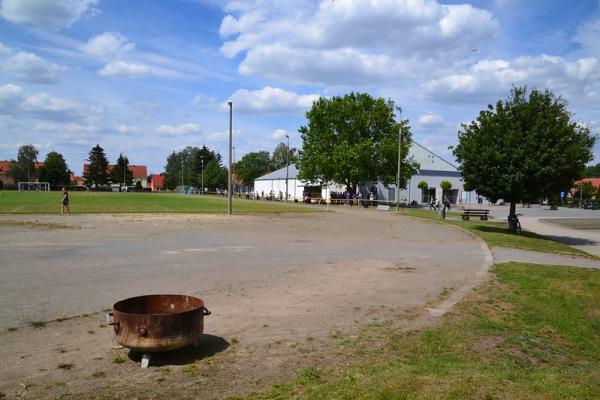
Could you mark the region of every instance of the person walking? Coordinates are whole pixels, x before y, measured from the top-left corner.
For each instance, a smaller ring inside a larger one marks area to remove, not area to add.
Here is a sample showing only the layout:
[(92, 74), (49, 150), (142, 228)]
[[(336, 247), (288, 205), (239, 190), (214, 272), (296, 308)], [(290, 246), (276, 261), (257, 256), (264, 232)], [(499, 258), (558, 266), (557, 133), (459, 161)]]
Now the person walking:
[(67, 215), (70, 215), (69, 204), (69, 195), (67, 189), (65, 188), (67, 187), (63, 188), (63, 193), (61, 203), (61, 215), (64, 215), (66, 209)]

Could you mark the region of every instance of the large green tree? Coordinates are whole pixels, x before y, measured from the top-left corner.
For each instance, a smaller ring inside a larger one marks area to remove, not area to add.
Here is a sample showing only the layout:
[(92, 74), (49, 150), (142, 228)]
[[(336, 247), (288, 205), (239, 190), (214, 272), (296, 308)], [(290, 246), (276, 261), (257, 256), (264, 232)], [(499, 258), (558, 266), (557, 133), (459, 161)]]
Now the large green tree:
[(254, 180), (262, 175), (263, 175), (271, 170), (271, 161), (269, 152), (265, 151), (260, 151), (256, 152), (252, 152), (244, 155), (240, 161), (236, 163), (235, 170), (236, 174), (240, 177), (243, 183), (248, 186), (253, 185)]
[(12, 161), (10, 169), (8, 172), (10, 177), (16, 182), (30, 182), (35, 181), (37, 174), (35, 164), (37, 160), (38, 151), (32, 144), (22, 145), (18, 150), (17, 159), (16, 161)]
[(44, 161), (44, 165), (40, 167), (39, 176), (39, 180), (43, 182), (49, 182), (52, 188), (55, 188), (70, 184), (70, 172), (63, 156), (59, 152), (52, 151), (47, 154)]
[(369, 94), (351, 93), (341, 97), (321, 98), (313, 103), (312, 107), (306, 114), (309, 123), (299, 129), (303, 143), (299, 156), (300, 178), (307, 181), (325, 184), (332, 182), (346, 186), (348, 192), (353, 192), (359, 183), (380, 181), (386, 184), (395, 182), (398, 164), (399, 133), (402, 129), (400, 186), (405, 188), (409, 177), (413, 175), (417, 166), (412, 158), (407, 159), (411, 141), (411, 133), (407, 121), (396, 121), (397, 110), (393, 101), (380, 98), (372, 98)]
[(207, 163), (204, 168), (204, 187), (212, 191), (219, 188), (226, 188), (228, 180), (228, 170), (222, 164), (221, 157), (217, 152), (217, 156)]
[(109, 164), (105, 153), (102, 147), (98, 144), (92, 148), (87, 159), (88, 163), (87, 168), (84, 169), (83, 177), (86, 185), (97, 187), (101, 187), (110, 183)]
[(289, 165), (295, 164), (297, 161), (297, 149), (292, 147), (288, 148), (286, 143), (280, 142), (275, 148), (272, 154), (271, 159), (271, 169), (276, 170), (285, 167), (289, 162)]
[(133, 183), (133, 171), (128, 168), (129, 164), (128, 158), (120, 154), (115, 166), (111, 170), (110, 174), (112, 183), (118, 183), (120, 188), (125, 182), (125, 186), (131, 186)]
[(515, 211), (517, 202), (534, 202), (544, 198), (555, 198), (560, 191), (566, 191), (571, 188), (574, 182), (582, 177), (585, 166), (592, 158), (592, 148), (596, 140), (587, 127), (577, 124), (568, 110), (566, 101), (548, 90), (528, 90), (522, 86), (512, 90), (507, 100), (500, 101), (480, 112), (476, 120), (462, 126), (454, 153), (459, 163), (466, 185), (494, 202), (500, 199), (510, 203), (509, 230), (516, 231)]

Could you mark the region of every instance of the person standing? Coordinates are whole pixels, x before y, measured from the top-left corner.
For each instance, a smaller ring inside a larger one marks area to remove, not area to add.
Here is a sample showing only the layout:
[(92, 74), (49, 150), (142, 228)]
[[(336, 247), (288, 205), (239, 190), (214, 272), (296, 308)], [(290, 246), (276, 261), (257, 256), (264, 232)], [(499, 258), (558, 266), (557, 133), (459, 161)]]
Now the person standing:
[(61, 203), (61, 215), (64, 215), (66, 209), (67, 215), (70, 215), (69, 204), (69, 195), (67, 189), (65, 188), (67, 187), (63, 188), (63, 191)]

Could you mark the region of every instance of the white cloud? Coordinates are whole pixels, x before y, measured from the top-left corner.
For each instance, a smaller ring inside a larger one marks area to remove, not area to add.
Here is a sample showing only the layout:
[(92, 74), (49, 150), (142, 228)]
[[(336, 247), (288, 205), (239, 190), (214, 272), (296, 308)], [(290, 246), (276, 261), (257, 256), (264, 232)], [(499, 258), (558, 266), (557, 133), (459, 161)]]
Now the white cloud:
[(9, 54), (13, 51), (11, 49), (0, 42), (0, 54)]
[(216, 110), (220, 108), (220, 105), (218, 101), (212, 97), (203, 94), (199, 94), (194, 96), (191, 102), (193, 106), (199, 110), (205, 111)]
[(230, 2), (225, 8), (232, 12), (222, 20), (220, 32), (225, 41), (220, 50), (227, 58), (246, 53), (238, 69), (241, 74), (258, 75), (285, 80), (289, 82), (328, 85), (354, 85), (358, 83), (365, 85), (405, 78), (407, 73), (420, 74), (425, 70), (434, 70), (464, 63), (465, 58), (484, 41), (494, 37), (499, 32), (499, 24), (489, 12), (469, 5), (441, 5), (435, 1), (421, 0), (347, 0), (323, 1), (317, 6), (303, 2), (293, 3), (286, 10), (280, 2), (258, 0), (253, 2)]
[(202, 131), (198, 124), (190, 123), (184, 123), (176, 126), (166, 124), (160, 125), (156, 130), (157, 133), (162, 135), (169, 136), (181, 136), (194, 133), (201, 133)]
[(418, 124), (422, 126), (438, 126), (442, 124), (443, 120), (441, 116), (437, 114), (433, 113), (426, 113), (428, 114), (421, 115), (418, 120)]
[(114, 61), (108, 64), (97, 72), (103, 76), (115, 76), (138, 77), (142, 77), (151, 75), (151, 67), (145, 64), (131, 63), (118, 60), (120, 61)]
[[(208, 138), (213, 141), (223, 141), (228, 140), (229, 136), (229, 131), (216, 131), (209, 134)], [(232, 134), (233, 138), (238, 138), (241, 134), (241, 130), (237, 129), (239, 130), (232, 130)]]
[(28, 23), (39, 27), (57, 29), (67, 27), (78, 21), (87, 11), (94, 11), (94, 7), (98, 2), (98, 0), (3, 0), (0, 3), (0, 16), (12, 22), (19, 23)]
[(102, 76), (113, 77), (117, 77), (140, 78), (153, 76), (174, 79), (185, 77), (185, 74), (179, 71), (167, 68), (160, 67), (158, 66), (120, 60), (116, 60), (109, 63), (99, 70), (98, 74)]
[(593, 17), (578, 27), (576, 34), (573, 39), (575, 42), (580, 43), (585, 50), (590, 54), (600, 56), (600, 42), (598, 39), (600, 36), (600, 13), (596, 13)]
[(120, 56), (135, 49), (135, 43), (131, 42), (124, 36), (118, 33), (110, 32), (105, 32), (90, 39), (83, 45), (79, 48), (84, 52), (93, 56), (105, 59), (112, 59)]
[(24, 52), (20, 52), (5, 60), (0, 64), (3, 71), (16, 78), (22, 81), (32, 83), (58, 83), (58, 74), (66, 69), (66, 68), (47, 61), (40, 57), (32, 53)]
[(114, 127), (114, 129), (118, 132), (122, 134), (134, 134), (139, 132), (140, 131), (139, 127), (133, 125), (119, 124)]
[(0, 86), (0, 114), (10, 114), (12, 110), (22, 103), (25, 97), (25, 94), (21, 86), (10, 84)]
[(250, 91), (246, 89), (238, 89), (228, 100), (233, 102), (233, 106), (236, 111), (246, 113), (279, 114), (301, 114), (308, 110), (312, 105), (320, 96), (316, 94), (300, 95), (296, 93), (277, 88), (267, 86), (262, 89), (254, 91)]
[(452, 74), (426, 82), (423, 86), (426, 94), (431, 100), (446, 103), (489, 103), (506, 96), (513, 85), (525, 85), (542, 89), (547, 88), (580, 102), (590, 101), (596, 99), (600, 96), (600, 61), (595, 57), (579, 59), (575, 61), (568, 61), (561, 57), (543, 55), (535, 57), (525, 56), (516, 58), (510, 61), (502, 60), (482, 60), (471, 67), (468, 71), (458, 74)]
[(25, 92), (20, 86), (9, 84), (0, 87), (0, 114), (4, 113), (11, 116), (16, 120), (26, 122), (32, 119), (42, 122), (47, 122), (53, 124), (57, 121), (60, 122), (69, 122), (73, 123), (90, 120), (98, 116), (101, 112), (100, 108), (81, 104), (67, 99), (59, 98), (43, 92), (31, 94)]
[(287, 134), (288, 136), (290, 135), (288, 131), (283, 129), (276, 129), (274, 132), (269, 135), (270, 138), (275, 139), (281, 139), (285, 137)]
[(76, 103), (68, 100), (55, 97), (46, 93), (38, 93), (29, 96), (20, 104), (20, 109), (30, 114), (46, 118), (63, 120), (68, 119), (77, 119), (85, 117), (85, 111)]
[(93, 134), (98, 132), (100, 128), (98, 126), (69, 122), (62, 123), (48, 122), (42, 122), (34, 125), (34, 130), (38, 131), (49, 132), (55, 132), (63, 135), (69, 138), (73, 137), (72, 133), (78, 135), (84, 134), (88, 135)]

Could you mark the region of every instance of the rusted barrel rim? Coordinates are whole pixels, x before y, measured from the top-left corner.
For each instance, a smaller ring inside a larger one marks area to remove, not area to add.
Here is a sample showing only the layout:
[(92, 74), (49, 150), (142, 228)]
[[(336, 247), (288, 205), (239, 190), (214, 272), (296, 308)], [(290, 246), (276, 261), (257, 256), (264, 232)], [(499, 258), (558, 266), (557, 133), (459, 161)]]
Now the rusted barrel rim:
[[(178, 294), (151, 294), (149, 295), (145, 295), (137, 296), (121, 300), (117, 302), (113, 305), (113, 310), (120, 314), (132, 316), (169, 316), (182, 315), (188, 313), (194, 312), (199, 309), (202, 309), (205, 316), (212, 314), (204, 305), (203, 300), (194, 296)], [(125, 303), (132, 302), (145, 298), (154, 297), (162, 297), (165, 296), (176, 298), (189, 298), (195, 301), (199, 302), (199, 305), (184, 311), (177, 312), (155, 313), (133, 313), (123, 310)]]

